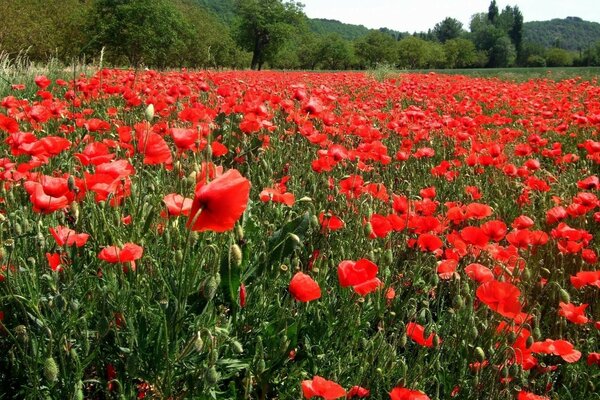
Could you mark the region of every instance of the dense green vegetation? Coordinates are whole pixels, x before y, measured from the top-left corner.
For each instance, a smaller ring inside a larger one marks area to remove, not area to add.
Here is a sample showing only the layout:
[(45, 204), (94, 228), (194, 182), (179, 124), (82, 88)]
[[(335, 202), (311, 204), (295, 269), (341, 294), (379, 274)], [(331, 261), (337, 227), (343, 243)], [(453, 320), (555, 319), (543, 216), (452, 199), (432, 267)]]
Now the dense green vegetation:
[(142, 0), (25, 0), (18, 2), (4, 1), (0, 22), (0, 51), (12, 57), (24, 54), (33, 61), (45, 61), (54, 58), (66, 64), (88, 62), (102, 58), (104, 65), (142, 65), (154, 67), (234, 68), (315, 69), (371, 69), (383, 64), (393, 68), (409, 69), (589, 66), (600, 65), (600, 24), (587, 22), (575, 17), (552, 21), (524, 23), (524, 17), (517, 6), (507, 6), (500, 10), (493, 0), (487, 10), (473, 16), (468, 27), (452, 17), (447, 17), (425, 32), (411, 34), (383, 28), (376, 30), (328, 19), (310, 19), (304, 14), (302, 3), (279, 0), (158, 0), (150, 2)]
[(559, 47), (567, 50), (576, 51), (586, 49), (592, 44), (600, 40), (600, 23), (585, 21), (577, 17), (568, 17), (564, 19), (555, 19), (548, 21), (535, 21), (524, 23), (524, 36), (527, 41), (541, 45), (545, 47)]

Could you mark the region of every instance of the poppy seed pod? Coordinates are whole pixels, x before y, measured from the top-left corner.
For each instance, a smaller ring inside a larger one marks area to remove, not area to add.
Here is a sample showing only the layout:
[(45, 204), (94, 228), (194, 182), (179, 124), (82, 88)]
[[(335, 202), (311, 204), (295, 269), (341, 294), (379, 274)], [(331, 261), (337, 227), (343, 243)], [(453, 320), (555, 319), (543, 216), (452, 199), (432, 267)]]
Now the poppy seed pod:
[(155, 109), (153, 104), (151, 103), (145, 108), (145, 112), (144, 112), (146, 120), (149, 122), (153, 120), (155, 112)]
[(59, 370), (55, 360), (52, 357), (48, 357), (44, 362), (43, 370), (43, 374), (46, 380), (51, 383), (56, 382), (58, 379)]
[(230, 258), (233, 263), (234, 267), (240, 267), (242, 263), (242, 259), (243, 257), (241, 248), (236, 244), (232, 244), (230, 247)]

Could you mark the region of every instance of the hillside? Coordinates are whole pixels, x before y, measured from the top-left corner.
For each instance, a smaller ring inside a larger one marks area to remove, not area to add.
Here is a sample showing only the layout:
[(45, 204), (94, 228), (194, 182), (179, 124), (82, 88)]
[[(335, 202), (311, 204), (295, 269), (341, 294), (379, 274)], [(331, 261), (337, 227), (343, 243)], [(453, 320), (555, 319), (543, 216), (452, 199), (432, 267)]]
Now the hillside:
[(553, 19), (549, 21), (535, 21), (524, 23), (524, 40), (541, 45), (545, 47), (558, 47), (574, 51), (581, 49), (586, 49), (594, 43), (600, 40), (600, 23), (585, 21), (577, 17), (568, 17), (564, 19)]

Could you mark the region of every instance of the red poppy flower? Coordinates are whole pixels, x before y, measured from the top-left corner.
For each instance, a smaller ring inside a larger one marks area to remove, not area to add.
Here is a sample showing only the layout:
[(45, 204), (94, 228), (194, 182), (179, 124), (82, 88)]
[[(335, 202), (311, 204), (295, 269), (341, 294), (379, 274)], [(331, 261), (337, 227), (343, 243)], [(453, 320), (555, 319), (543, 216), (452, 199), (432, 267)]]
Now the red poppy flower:
[(375, 278), (378, 272), (378, 268), (376, 264), (367, 259), (361, 259), (355, 262), (350, 260), (343, 260), (338, 266), (338, 278), (342, 287), (354, 286)]
[(586, 361), (587, 365), (590, 366), (594, 365), (600, 366), (600, 353), (594, 352), (590, 353), (589, 353), (587, 358)]
[(480, 264), (476, 263), (473, 263), (464, 268), (467, 276), (477, 282), (481, 283), (494, 280), (494, 275), (492, 271), (488, 268)]
[(369, 396), (370, 395), (370, 391), (360, 386), (353, 386), (348, 392), (346, 396), (347, 399), (351, 399), (356, 397), (360, 398), (364, 398)]
[(168, 214), (173, 216), (177, 216), (181, 215), (188, 216), (190, 212), (192, 205), (193, 200), (182, 196), (175, 193), (171, 193), (166, 195), (163, 199), (163, 201), (166, 205), (168, 210)]
[(448, 259), (438, 262), (437, 271), (440, 278), (446, 280), (450, 279), (454, 276), (457, 276), (456, 269), (458, 265), (458, 261), (454, 259)]
[(545, 396), (536, 395), (532, 393), (521, 390), (518, 394), (517, 400), (549, 400), (549, 398)]
[(589, 320), (585, 315), (585, 310), (588, 306), (588, 304), (583, 304), (579, 306), (569, 303), (560, 302), (559, 305), (560, 309), (558, 310), (558, 314), (564, 317), (571, 322), (578, 324), (586, 324)]
[[(407, 336), (422, 346), (429, 347), (433, 347), (433, 341), (435, 334), (431, 333), (426, 339), (424, 336), (425, 332), (425, 328), (421, 325), (417, 323), (413, 322), (409, 322), (406, 328), (406, 332)], [(441, 343), (441, 339), (438, 338), (439, 343)]]
[(317, 299), (321, 297), (321, 290), (317, 282), (313, 280), (310, 276), (301, 272), (297, 272), (293, 277), (290, 282), (289, 287), (290, 292), (295, 299), (302, 302), (308, 302)]
[(442, 247), (443, 243), (441, 239), (437, 236), (429, 233), (424, 233), (419, 236), (417, 240), (417, 244), (422, 251), (428, 251), (433, 252), (437, 250)]
[(38, 75), (40, 76), (36, 76), (34, 79), (35, 84), (42, 90), (46, 89), (51, 83), (51, 80), (47, 78), (47, 77), (43, 75)]
[(19, 130), (19, 126), (17, 122), (17, 121), (10, 117), (8, 117), (2, 114), (0, 114), (0, 130), (2, 130), (8, 133), (17, 133)]
[[(133, 243), (125, 243), (122, 248), (115, 246), (104, 247), (98, 255), (98, 258), (109, 263), (130, 263), (131, 270), (135, 271), (135, 261), (142, 257), (143, 251), (142, 247)], [(127, 267), (123, 269), (127, 272)]]
[(47, 194), (41, 183), (28, 181), (23, 184), (24, 187), (30, 195), (30, 200), (33, 206), (34, 211), (48, 214), (64, 208), (68, 206), (70, 202), (66, 195), (54, 196)]
[(424, 393), (420, 391), (407, 389), (408, 388), (396, 387), (390, 393), (390, 400), (430, 400), (430, 398)]
[(50, 226), (49, 230), (54, 238), (58, 246), (62, 247), (66, 245), (69, 246), (75, 245), (78, 247), (82, 247), (88, 241), (89, 235), (85, 233), (78, 234), (73, 230), (69, 228), (62, 226), (58, 226), (54, 228)]
[(292, 206), (295, 202), (295, 196), (291, 193), (287, 192), (283, 193), (283, 192), (277, 189), (269, 188), (264, 188), (259, 195), (260, 200), (263, 202), (267, 202), (272, 201), (278, 203), (282, 203), (288, 206)]
[(569, 363), (573, 363), (578, 361), (581, 356), (581, 352), (575, 349), (573, 345), (567, 341), (563, 340), (557, 340), (547, 339), (542, 342), (535, 342), (530, 346), (530, 351), (535, 353), (550, 354), (554, 355), (559, 356)]
[(345, 226), (344, 221), (338, 217), (329, 213), (326, 214), (322, 212), (319, 215), (319, 222), (321, 226), (323, 231), (333, 231), (341, 229)]
[(187, 224), (188, 228), (194, 231), (203, 231), (210, 230), (216, 232), (223, 232), (231, 230), (246, 209), (249, 197), (250, 186), (250, 182), (239, 173), (239, 171), (232, 169), (219, 176), (207, 184), (199, 183), (196, 187), (195, 194)]
[(583, 271), (579, 272), (575, 275), (570, 277), (571, 284), (577, 289), (579, 289), (587, 285), (594, 286), (600, 289), (600, 270), (596, 271)]
[(321, 397), (326, 400), (331, 400), (346, 396), (346, 391), (338, 384), (332, 381), (327, 380), (319, 376), (314, 376), (312, 380), (306, 380), (302, 381), (301, 386), (304, 398), (309, 399), (316, 396)]
[(476, 294), (480, 301), (481, 301), (493, 310), (506, 317), (516, 319), (521, 319), (524, 317), (521, 312), (522, 306), (518, 298), (520, 295), (520, 290), (515, 286), (510, 283), (493, 280), (484, 283), (477, 288)]

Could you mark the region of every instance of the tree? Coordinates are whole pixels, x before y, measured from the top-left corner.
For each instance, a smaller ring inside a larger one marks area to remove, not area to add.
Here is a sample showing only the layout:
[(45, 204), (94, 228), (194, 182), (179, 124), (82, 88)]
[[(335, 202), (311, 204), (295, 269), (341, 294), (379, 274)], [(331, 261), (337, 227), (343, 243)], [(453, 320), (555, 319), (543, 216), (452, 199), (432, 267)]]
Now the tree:
[(463, 68), (470, 67), (477, 62), (477, 51), (473, 42), (467, 39), (461, 38), (448, 40), (444, 45), (444, 49), (446, 61), (446, 66), (449, 68)]
[(252, 52), (251, 69), (261, 69), (267, 59), (274, 56), (278, 50), (293, 33), (296, 27), (302, 23), (304, 15), (300, 3), (290, 2), (282, 2), (282, 0), (236, 0), (238, 40), (241, 46)]
[(510, 38), (512, 42), (515, 47), (517, 54), (519, 57), (522, 50), (523, 34), (523, 25), (524, 19), (522, 14), (517, 5), (512, 8), (513, 16), (513, 23), (511, 27), (508, 32)]
[(461, 22), (453, 18), (447, 17), (442, 21), (436, 24), (433, 30), (433, 33), (437, 40), (444, 44), (448, 40), (454, 39), (460, 37), (463, 32), (463, 26)]
[(128, 63), (136, 66), (142, 63), (149, 65), (163, 67), (171, 64), (171, 58), (184, 49), (185, 39), (190, 33), (190, 27), (186, 25), (182, 16), (171, 2), (167, 0), (95, 0), (89, 20), (89, 31), (96, 35), (92, 39), (93, 47), (98, 50), (105, 46), (109, 60), (118, 63)]
[(490, 51), (489, 56), (489, 61), (488, 66), (495, 68), (501, 68), (508, 67), (513, 65), (516, 58), (516, 52), (513, 45), (507, 35), (502, 37), (498, 38), (493, 46)]
[(414, 36), (410, 36), (400, 40), (398, 43), (399, 67), (413, 69), (424, 68), (427, 64), (428, 59), (427, 48), (428, 42), (423, 39)]
[(368, 35), (356, 41), (354, 45), (356, 55), (359, 59), (362, 66), (369, 68), (381, 63), (394, 64), (397, 58), (396, 40), (390, 35), (379, 31), (371, 31)]
[(355, 62), (353, 50), (350, 42), (344, 39), (338, 34), (330, 34), (323, 37), (320, 41), (318, 54), (319, 58), (319, 64), (323, 69), (334, 70), (349, 69)]
[(546, 66), (551, 67), (558, 67), (571, 66), (573, 63), (573, 58), (569, 52), (563, 49), (557, 48), (551, 48), (546, 51), (545, 58), (546, 62)]
[(496, 0), (492, 0), (489, 6), (487, 16), (490, 23), (495, 24), (496, 20), (499, 15), (499, 10), (496, 3)]

